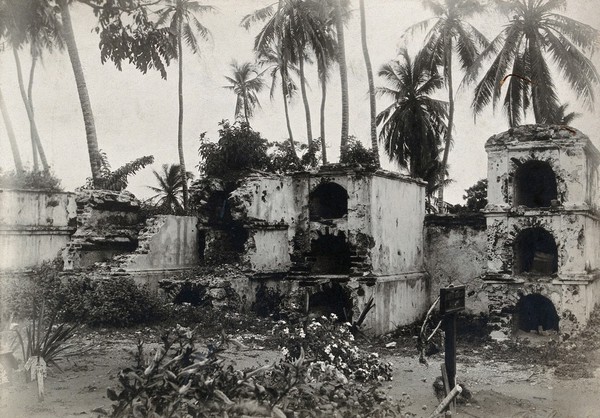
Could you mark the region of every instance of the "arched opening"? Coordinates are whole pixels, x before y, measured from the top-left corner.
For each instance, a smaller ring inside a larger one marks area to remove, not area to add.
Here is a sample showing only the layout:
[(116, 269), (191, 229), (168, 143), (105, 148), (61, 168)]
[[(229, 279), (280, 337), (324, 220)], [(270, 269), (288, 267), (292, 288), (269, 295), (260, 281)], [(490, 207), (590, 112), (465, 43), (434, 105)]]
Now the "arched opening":
[(348, 194), (345, 188), (338, 184), (331, 182), (322, 183), (309, 195), (309, 202), (310, 220), (333, 219), (341, 218), (348, 213)]
[(550, 207), (553, 200), (557, 200), (557, 187), (556, 176), (550, 165), (546, 162), (536, 160), (532, 160), (524, 163), (516, 170), (514, 182), (515, 188), (515, 206), (521, 205), (532, 208), (541, 207)]
[(330, 283), (322, 288), (324, 289), (309, 296), (309, 313), (328, 316), (332, 313), (336, 315), (339, 321), (346, 322), (352, 322), (352, 313), (353, 303), (348, 291), (346, 290), (340, 285), (336, 283)]
[(339, 232), (338, 235), (327, 234), (321, 235), (315, 240), (311, 240), (311, 273), (316, 274), (347, 275), (350, 271), (350, 249), (345, 236), (344, 232)]
[(514, 242), (513, 265), (513, 273), (517, 274), (521, 273), (550, 274), (558, 271), (558, 253), (556, 244), (553, 236), (543, 228), (536, 227), (526, 229), (520, 232)]
[(516, 317), (516, 324), (519, 329), (527, 332), (532, 331), (538, 331), (559, 330), (559, 317), (553, 303), (547, 298), (539, 294), (529, 294), (531, 295), (522, 296), (517, 304), (515, 313)]

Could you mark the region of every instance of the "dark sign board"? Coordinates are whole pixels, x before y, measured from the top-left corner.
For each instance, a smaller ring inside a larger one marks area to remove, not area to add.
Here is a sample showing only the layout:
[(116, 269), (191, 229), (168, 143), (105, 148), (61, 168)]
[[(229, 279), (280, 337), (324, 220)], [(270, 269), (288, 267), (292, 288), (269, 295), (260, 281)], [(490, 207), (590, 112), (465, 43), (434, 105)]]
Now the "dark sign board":
[(465, 285), (461, 286), (453, 286), (445, 288), (440, 288), (440, 313), (443, 314), (453, 313), (465, 310)]

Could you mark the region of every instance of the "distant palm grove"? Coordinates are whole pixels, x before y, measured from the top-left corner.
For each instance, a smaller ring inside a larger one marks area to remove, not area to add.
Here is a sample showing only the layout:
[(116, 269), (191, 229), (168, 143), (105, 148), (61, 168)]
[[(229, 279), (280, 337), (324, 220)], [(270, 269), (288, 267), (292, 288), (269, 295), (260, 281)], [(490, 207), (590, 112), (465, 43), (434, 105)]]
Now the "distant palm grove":
[[(511, 128), (532, 119), (541, 124), (568, 124), (575, 116), (558, 94), (557, 83), (568, 85), (588, 111), (592, 111), (600, 76), (590, 59), (600, 39), (597, 29), (563, 15), (567, 0), (423, 0), (421, 4), (430, 17), (398, 34), (398, 53), (380, 68), (373, 69), (369, 51), (369, 34), (379, 29), (366, 19), (365, 0), (264, 0), (264, 6), (245, 16), (239, 23), (245, 29), (255, 31), (254, 62), (233, 59), (222, 79), (223, 94), (232, 94), (231, 112), (239, 125), (251, 126), (253, 116), (261, 111), (261, 101), (276, 97), (283, 102), (288, 141), (278, 147), (293, 161), (304, 161), (310, 166), (328, 162), (327, 145), (340, 147), (340, 160), (344, 162), (357, 142), (350, 136), (349, 106), (363, 106), (370, 119), (370, 128), (361, 139), (369, 145), (372, 165), (379, 167), (379, 148), (408, 175), (426, 180), (428, 196), (436, 194), (442, 211), (444, 188), (448, 181), (448, 156), (455, 138), (456, 93), (460, 88), (470, 96), (473, 118), (490, 106), (504, 117)], [(93, 109), (94, 98), (89, 94), (70, 11), (74, 2), (93, 9), (99, 43), (98, 53), (102, 63), (112, 62), (118, 69), (130, 64), (143, 74), (156, 71), (165, 79), (169, 65), (177, 63), (178, 108), (177, 131), (166, 141), (177, 147), (179, 161), (154, 173), (160, 187), (152, 187), (158, 204), (174, 212), (183, 213), (188, 205), (188, 181), (191, 177), (186, 164), (183, 138), (185, 85), (182, 56), (191, 53), (202, 59), (202, 50), (211, 46), (205, 41), (223, 34), (211, 32), (203, 22), (205, 15), (220, 13), (216, 7), (195, 0), (0, 0), (0, 51), (12, 53), (31, 135), (26, 143), (15, 135), (8, 108), (0, 90), (0, 108), (17, 175), (26, 171), (20, 154), (31, 148), (33, 171), (43, 174), (50, 170), (44, 149), (44, 133), (37, 128), (34, 98), (36, 66), (45, 55), (68, 53), (80, 105), (91, 172), (88, 187), (125, 187), (127, 175), (154, 161), (146, 156), (112, 172), (97, 135)], [(349, 97), (345, 30), (351, 20), (359, 20), (366, 83), (363, 96)], [(477, 17), (487, 13), (504, 22), (499, 34), (489, 40), (473, 22)], [(339, 137), (327, 138), (325, 108), (336, 106), (340, 111)], [(292, 130), (290, 101), (297, 97), (302, 104), (304, 132)], [(317, 112), (307, 93), (308, 86), (318, 86), (321, 98)], [(332, 77), (339, 77), (340, 92), (328, 90)], [(29, 53), (30, 68), (23, 68), (20, 57)], [(385, 99), (386, 106), (378, 109), (378, 99)], [(420, 49), (412, 54), (412, 45), (420, 45)]]

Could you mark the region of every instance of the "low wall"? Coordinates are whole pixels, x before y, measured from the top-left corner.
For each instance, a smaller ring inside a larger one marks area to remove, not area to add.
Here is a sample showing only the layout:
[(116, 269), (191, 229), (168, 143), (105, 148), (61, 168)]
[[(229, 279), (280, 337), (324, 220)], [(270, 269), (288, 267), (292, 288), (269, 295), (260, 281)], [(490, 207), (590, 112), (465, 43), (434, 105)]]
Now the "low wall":
[(138, 237), (138, 248), (132, 253), (124, 256), (125, 260), (121, 263), (121, 267), (126, 271), (164, 270), (188, 268), (198, 265), (200, 258), (198, 242), (198, 230), (197, 225), (198, 221), (196, 217), (188, 216), (161, 215), (148, 220), (146, 226), (140, 233)]
[(486, 274), (487, 262), (487, 239), (485, 218), (477, 213), (472, 215), (428, 215), (425, 220), (425, 267), (431, 278), (431, 298), (432, 302), (439, 294), (439, 289), (450, 284), (466, 286), (467, 296), (466, 304), (467, 312), (474, 313), (488, 313), (487, 293), (484, 289), (482, 278)]
[(18, 190), (0, 189), (0, 270), (24, 270), (33, 268), (45, 261), (54, 259), (68, 242), (76, 227), (77, 210), (74, 193), (56, 192), (50, 192), (35, 190)]

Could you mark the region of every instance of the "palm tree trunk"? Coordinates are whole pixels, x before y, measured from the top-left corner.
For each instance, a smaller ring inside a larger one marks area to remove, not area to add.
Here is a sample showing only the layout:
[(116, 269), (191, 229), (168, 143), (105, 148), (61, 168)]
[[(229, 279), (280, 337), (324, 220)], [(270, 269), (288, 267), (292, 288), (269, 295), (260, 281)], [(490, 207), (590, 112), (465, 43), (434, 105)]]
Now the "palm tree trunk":
[[(31, 50), (31, 59), (32, 59), (29, 76), (28, 88), (27, 93), (27, 97), (32, 113), (35, 117), (32, 97), (33, 83), (35, 70), (37, 59), (37, 55), (34, 51), (34, 47)], [(34, 171), (38, 171), (39, 162), (38, 159), (38, 152), (36, 144), (32, 136), (31, 140), (33, 159)]]
[(444, 150), (442, 162), (440, 168), (439, 179), (440, 182), (438, 196), (438, 209), (439, 213), (445, 213), (444, 204), (444, 184), (446, 177), (446, 170), (450, 148), (452, 141), (452, 137), (454, 114), (454, 99), (453, 88), (452, 65), (452, 39), (450, 39), (447, 49), (448, 53), (447, 71), (447, 79), (449, 99), (448, 118), (448, 124), (444, 142)]
[(301, 86), (301, 90), (305, 111), (305, 115), (307, 128), (307, 143), (310, 150), (312, 143), (312, 126), (310, 110), (306, 89), (306, 83), (304, 71), (304, 61), (303, 56), (301, 56), (299, 62), (300, 82)]
[(326, 142), (325, 125), (325, 111), (327, 91), (326, 81), (326, 77), (323, 75), (321, 78), (321, 91), (322, 95), (321, 99), (320, 116), (320, 134), (321, 140), (322, 158), (323, 164), (327, 164)]
[(287, 78), (283, 69), (283, 67), (280, 71), (282, 82), (282, 87), (284, 108), (287, 128), (289, 136), (290, 145), (291, 145), (292, 154), (297, 158), (297, 154), (295, 149), (295, 145), (293, 133), (291, 128), (287, 98), (287, 91), (288, 85)]
[(178, 99), (179, 105), (178, 128), (178, 147), (180, 170), (180, 174), (182, 178), (183, 186), (183, 202), (184, 210), (187, 210), (188, 204), (188, 192), (186, 171), (183, 147), (183, 68), (183, 58), (182, 54), (183, 50), (182, 45), (182, 23), (180, 18), (178, 25), (177, 43), (178, 51)]
[(348, 86), (347, 71), (345, 51), (344, 31), (342, 19), (340, 0), (336, 0), (335, 5), (335, 20), (338, 42), (338, 61), (340, 69), (342, 104), (342, 115), (341, 138), (340, 150), (342, 155), (344, 154), (348, 142), (349, 124), (349, 99)]
[(0, 109), (6, 129), (12, 153), (16, 171), (19, 173), (23, 172), (23, 167), (18, 146), (10, 118), (8, 112), (1, 90), (0, 91)]
[(244, 114), (246, 123), (249, 125), (248, 108), (247, 92), (245, 91), (243, 92), (244, 96), (243, 98), (244, 108)]
[(64, 39), (68, 52), (76, 82), (81, 107), (84, 121), (89, 158), (93, 183), (96, 185), (101, 177), (101, 163), (97, 137), (93, 113), (89, 96), (74, 34), (69, 10), (67, 0), (58, 0), (61, 11), (63, 33)]
[(31, 141), (36, 145), (32, 146), (35, 155), (36, 147), (39, 154), (44, 172), (49, 172), (49, 167), (42, 147), (32, 109), (25, 89), (20, 60), (16, 48), (13, 48), (13, 53), (17, 69), (18, 82), (20, 91), (26, 110), (30, 125)]
[(364, 0), (360, 0), (359, 5), (360, 5), (361, 27), (361, 40), (363, 53), (366, 67), (369, 90), (370, 114), (370, 128), (371, 144), (373, 153), (377, 166), (380, 166), (378, 143), (377, 143), (376, 120), (376, 104), (375, 91), (372, 67), (367, 43), (366, 28), (366, 18), (365, 13)]

